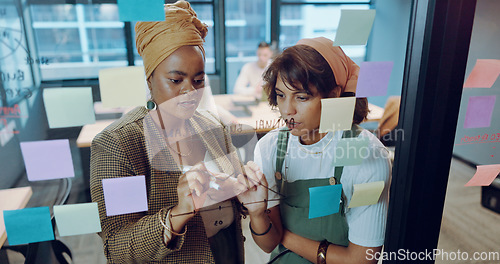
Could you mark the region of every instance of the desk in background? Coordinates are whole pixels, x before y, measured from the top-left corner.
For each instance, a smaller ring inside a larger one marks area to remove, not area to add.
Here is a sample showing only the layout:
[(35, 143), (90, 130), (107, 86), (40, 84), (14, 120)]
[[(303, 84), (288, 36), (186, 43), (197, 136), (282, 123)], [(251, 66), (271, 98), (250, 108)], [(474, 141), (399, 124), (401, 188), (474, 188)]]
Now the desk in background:
[(28, 202), (32, 195), (32, 190), (30, 186), (26, 187), (15, 188), (0, 190), (0, 212), (1, 210), (0, 219), (0, 249), (5, 242), (7, 238), (6, 228), (4, 224), (3, 213), (4, 210), (15, 210), (24, 208)]

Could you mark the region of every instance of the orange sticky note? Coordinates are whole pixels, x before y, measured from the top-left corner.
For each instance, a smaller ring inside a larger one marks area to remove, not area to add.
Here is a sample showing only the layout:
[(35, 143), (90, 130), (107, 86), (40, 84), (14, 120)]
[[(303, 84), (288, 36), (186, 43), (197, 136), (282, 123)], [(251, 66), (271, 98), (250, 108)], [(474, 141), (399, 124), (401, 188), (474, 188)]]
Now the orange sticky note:
[(473, 69), (464, 84), (463, 88), (491, 88), (493, 84), (494, 84), (500, 73), (500, 60), (490, 59), (478, 59)]
[(497, 176), (500, 172), (500, 164), (496, 164), (492, 165), (479, 165), (477, 166), (477, 170), (475, 174), (469, 182), (464, 185), (467, 186), (489, 186)]

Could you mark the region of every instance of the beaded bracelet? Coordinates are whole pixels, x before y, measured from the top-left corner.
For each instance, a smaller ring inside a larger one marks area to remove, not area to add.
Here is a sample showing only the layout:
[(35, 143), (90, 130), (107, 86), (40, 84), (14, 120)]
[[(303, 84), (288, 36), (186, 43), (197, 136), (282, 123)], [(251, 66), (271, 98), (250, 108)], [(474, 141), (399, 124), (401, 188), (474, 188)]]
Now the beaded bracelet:
[(252, 234), (256, 236), (261, 236), (265, 235), (271, 230), (272, 226), (272, 222), (270, 222), (269, 226), (266, 231), (260, 234), (256, 233), (252, 228), (251, 226), (251, 222), (249, 222), (249, 227)]
[(325, 241), (321, 241), (318, 247), (317, 256), (317, 264), (326, 264), (326, 256), (329, 244), (330, 244), (328, 241), (324, 240)]
[(165, 220), (169, 222), (170, 226), (163, 222), (161, 215), (162, 215), (163, 208), (161, 209), (160, 210), (158, 216), (160, 222), (164, 228), (173, 234), (177, 236), (182, 236), (186, 234), (187, 230), (187, 226), (184, 226), (184, 232), (182, 233), (178, 233), (174, 231), (173, 230), (171, 227), (170, 215), (171, 209), (168, 210), (167, 213)]

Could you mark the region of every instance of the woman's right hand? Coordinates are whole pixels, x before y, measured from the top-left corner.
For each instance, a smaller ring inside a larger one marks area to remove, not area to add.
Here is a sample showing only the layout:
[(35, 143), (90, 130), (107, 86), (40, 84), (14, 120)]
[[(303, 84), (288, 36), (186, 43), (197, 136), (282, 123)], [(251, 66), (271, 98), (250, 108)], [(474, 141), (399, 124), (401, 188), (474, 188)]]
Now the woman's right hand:
[(180, 176), (179, 181), (177, 188), (178, 200), (178, 204), (172, 208), (171, 214), (175, 217), (177, 215), (183, 216), (182, 218), (186, 219), (186, 221), (193, 217), (196, 213), (196, 209), (201, 207), (200, 204), (201, 201), (201, 205), (205, 199), (207, 186), (208, 184), (207, 170), (203, 162), (199, 162), (188, 171)]

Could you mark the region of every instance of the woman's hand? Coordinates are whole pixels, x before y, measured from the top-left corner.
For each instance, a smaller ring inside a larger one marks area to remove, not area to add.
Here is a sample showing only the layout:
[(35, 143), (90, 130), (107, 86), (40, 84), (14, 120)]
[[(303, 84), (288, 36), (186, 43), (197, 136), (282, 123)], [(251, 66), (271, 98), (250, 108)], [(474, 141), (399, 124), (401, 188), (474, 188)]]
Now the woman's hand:
[(267, 188), (268, 184), (264, 175), (257, 164), (250, 160), (243, 168), (245, 175), (241, 174), (237, 177), (239, 184), (247, 189), (245, 191), (238, 195), (238, 198), (248, 210), (250, 215), (260, 215), (264, 214), (267, 208), (268, 190)]
[(206, 195), (205, 191), (208, 187), (207, 186), (208, 183), (207, 178), (207, 169), (202, 161), (194, 166), (187, 172), (180, 176), (179, 181), (177, 188), (178, 199), (178, 203), (172, 210), (172, 216), (181, 215), (186, 216), (187, 220), (194, 216), (196, 209), (201, 207), (202, 204)]

